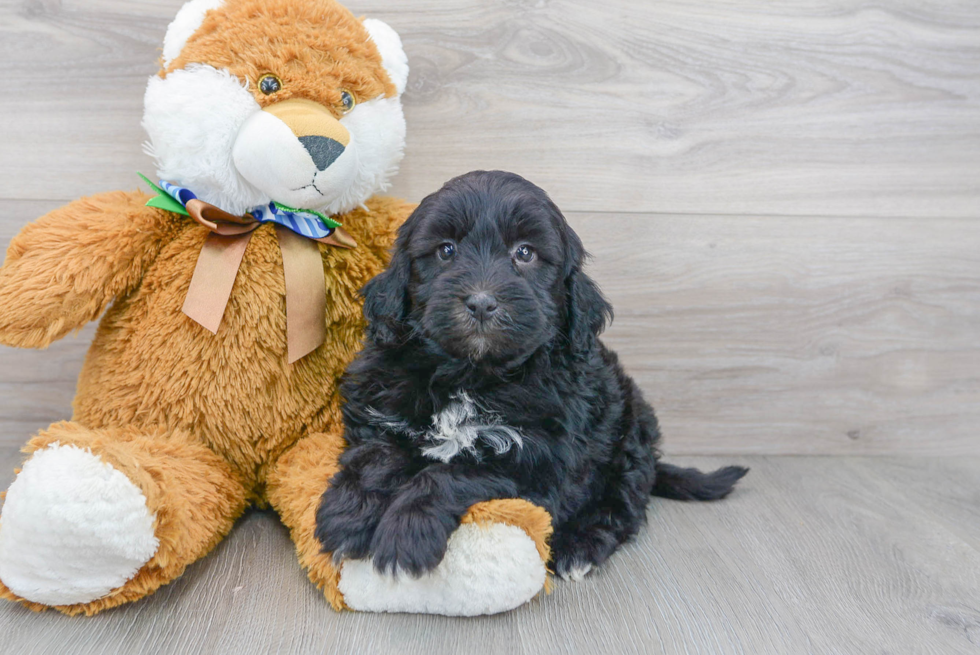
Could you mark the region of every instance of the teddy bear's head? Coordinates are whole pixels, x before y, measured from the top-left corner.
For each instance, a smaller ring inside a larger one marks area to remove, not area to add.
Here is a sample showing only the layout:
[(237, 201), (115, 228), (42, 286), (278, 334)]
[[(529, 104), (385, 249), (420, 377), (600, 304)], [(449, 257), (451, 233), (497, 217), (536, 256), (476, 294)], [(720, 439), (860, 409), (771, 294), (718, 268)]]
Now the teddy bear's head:
[(408, 66), (398, 35), (385, 23), (372, 19), (359, 20), (333, 0), (191, 0), (182, 7), (165, 35), (161, 72), (150, 79), (145, 96), (143, 125), (149, 136), (148, 153), (156, 159), (159, 177), (192, 190), (201, 199), (235, 215), (274, 201), (293, 207), (335, 214), (349, 211), (386, 187), (404, 153), (405, 125), (400, 98), (407, 82)]

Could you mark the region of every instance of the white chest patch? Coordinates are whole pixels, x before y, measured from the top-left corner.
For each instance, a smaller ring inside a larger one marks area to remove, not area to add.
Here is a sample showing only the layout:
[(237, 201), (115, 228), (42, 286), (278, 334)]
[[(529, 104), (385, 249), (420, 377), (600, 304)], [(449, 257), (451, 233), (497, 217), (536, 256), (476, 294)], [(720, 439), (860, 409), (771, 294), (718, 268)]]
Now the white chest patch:
[(479, 457), (476, 443), (481, 440), (499, 455), (509, 451), (515, 444), (519, 449), (524, 445), (520, 430), (500, 423), (499, 417), (481, 407), (465, 392), (458, 392), (451, 397), (451, 403), (438, 413), (433, 415), (431, 427), (423, 432), (411, 429), (405, 421), (385, 416), (373, 410), (368, 410), (380, 426), (409, 434), (428, 443), (422, 450), (423, 456), (447, 463), (463, 451)]

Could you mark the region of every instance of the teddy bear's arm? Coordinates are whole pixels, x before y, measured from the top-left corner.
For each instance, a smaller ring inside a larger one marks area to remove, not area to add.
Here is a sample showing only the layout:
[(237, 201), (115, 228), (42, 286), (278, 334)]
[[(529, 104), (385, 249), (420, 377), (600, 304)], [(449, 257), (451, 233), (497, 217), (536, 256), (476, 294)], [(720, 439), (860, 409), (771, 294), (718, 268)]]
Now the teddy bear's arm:
[(42, 348), (98, 317), (116, 297), (126, 294), (137, 286), (148, 266), (179, 227), (182, 217), (145, 206), (148, 196), (138, 192), (112, 192), (77, 200), (42, 217), (25, 227), (10, 243), (0, 275), (0, 343), (21, 347)]

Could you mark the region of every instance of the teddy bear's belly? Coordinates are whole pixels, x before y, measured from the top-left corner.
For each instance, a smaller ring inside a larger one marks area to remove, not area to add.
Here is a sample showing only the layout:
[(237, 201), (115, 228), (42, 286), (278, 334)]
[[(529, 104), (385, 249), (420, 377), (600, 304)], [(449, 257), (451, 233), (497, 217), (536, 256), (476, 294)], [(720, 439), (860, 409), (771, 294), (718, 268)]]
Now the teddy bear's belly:
[(359, 348), (364, 324), (356, 291), (377, 271), (365, 266), (363, 279), (350, 279), (352, 270), (345, 270), (343, 280), (331, 278), (329, 252), (326, 256), (328, 298), (326, 343), (293, 365), (287, 364), (285, 293), (280, 251), (272, 230), (258, 229), (250, 242), (217, 335), (211, 333), (183, 314), (181, 310), (200, 247), (200, 239), (179, 238), (161, 254), (137, 291), (116, 303), (103, 318), (81, 374), (75, 405), (75, 419), (90, 427), (124, 426), (131, 425), (185, 432), (227, 458), (233, 466), (249, 477), (262, 475), (265, 466), (303, 434), (326, 430), (340, 420), (336, 381)]

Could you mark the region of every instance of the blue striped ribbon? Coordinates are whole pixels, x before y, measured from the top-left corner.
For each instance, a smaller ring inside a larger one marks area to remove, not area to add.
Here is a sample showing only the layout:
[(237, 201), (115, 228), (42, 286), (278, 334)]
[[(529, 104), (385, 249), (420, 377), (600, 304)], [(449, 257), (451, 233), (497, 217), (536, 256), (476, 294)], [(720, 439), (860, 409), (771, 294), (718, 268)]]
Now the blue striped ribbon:
[[(289, 208), (271, 201), (267, 206), (262, 204), (248, 211), (259, 223), (273, 223), (281, 225), (302, 236), (312, 239), (320, 239), (330, 236), (340, 224), (332, 219), (321, 215), (315, 212), (310, 212)], [(186, 206), (187, 202), (198, 197), (188, 189), (160, 180), (160, 187), (182, 205)], [(327, 221), (333, 224), (328, 226)]]

